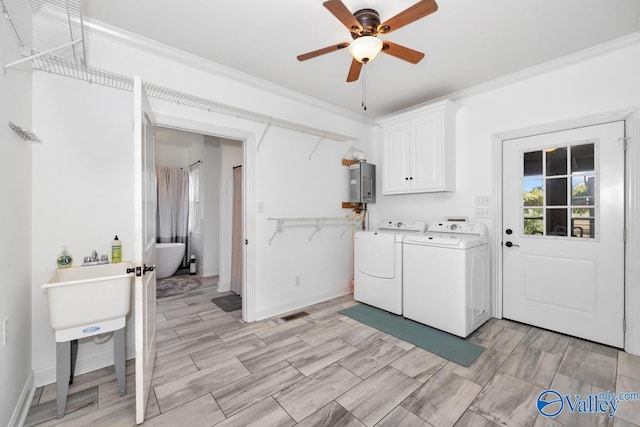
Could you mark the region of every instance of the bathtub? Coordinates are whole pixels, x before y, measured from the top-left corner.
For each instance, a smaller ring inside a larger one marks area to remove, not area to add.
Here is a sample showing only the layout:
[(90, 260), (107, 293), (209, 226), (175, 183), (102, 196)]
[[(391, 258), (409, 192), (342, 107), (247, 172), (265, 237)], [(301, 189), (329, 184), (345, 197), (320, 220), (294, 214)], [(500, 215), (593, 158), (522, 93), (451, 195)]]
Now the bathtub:
[(176, 272), (182, 261), (185, 250), (185, 243), (156, 243), (156, 279), (159, 279), (171, 276)]

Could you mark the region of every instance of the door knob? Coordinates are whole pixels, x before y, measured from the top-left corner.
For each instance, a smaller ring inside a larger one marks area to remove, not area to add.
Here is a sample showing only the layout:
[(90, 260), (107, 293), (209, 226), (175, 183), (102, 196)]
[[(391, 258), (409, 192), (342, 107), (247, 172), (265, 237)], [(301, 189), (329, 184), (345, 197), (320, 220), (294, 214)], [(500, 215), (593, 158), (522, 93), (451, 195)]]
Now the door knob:
[(513, 233), (512, 229), (506, 229), (505, 232), (507, 235), (511, 235)]
[(519, 247), (519, 245), (515, 244), (514, 245), (511, 241), (507, 241), (506, 243), (505, 241), (505, 246), (509, 248), (512, 247)]

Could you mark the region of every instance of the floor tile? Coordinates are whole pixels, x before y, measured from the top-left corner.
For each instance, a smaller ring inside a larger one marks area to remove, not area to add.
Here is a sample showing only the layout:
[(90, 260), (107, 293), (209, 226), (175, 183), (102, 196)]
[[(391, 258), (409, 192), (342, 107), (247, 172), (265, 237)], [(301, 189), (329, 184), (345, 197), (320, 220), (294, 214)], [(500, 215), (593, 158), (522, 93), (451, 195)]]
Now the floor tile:
[(416, 415), (401, 406), (397, 406), (378, 423), (377, 422), (376, 427), (395, 427), (399, 426), (406, 427), (430, 427), (427, 423)]
[(361, 382), (360, 378), (340, 366), (334, 365), (326, 368), (305, 379), (293, 384), (273, 396), (277, 402), (286, 410), (289, 415), (297, 421), (302, 420)]
[(213, 395), (227, 417), (241, 411), (289, 386), (290, 385), (306, 377), (287, 363), (283, 361), (275, 364), (215, 391)]
[[(386, 366), (374, 374), (361, 383), (345, 393), (340, 397), (336, 401), (367, 426), (373, 426), (389, 413), (418, 387), (420, 383), (394, 368)], [(377, 393), (371, 391), (378, 391), (383, 389), (385, 393)]]
[(444, 369), (438, 372), (406, 399), (402, 402), (402, 406), (434, 426), (447, 425), (452, 425), (460, 418), (482, 389), (482, 386)]
[(617, 355), (618, 359), (617, 372), (618, 375), (622, 375), (636, 380), (640, 380), (640, 356), (636, 356), (622, 351), (618, 351)]
[(306, 318), (299, 318), (274, 326), (270, 328), (254, 332), (255, 335), (263, 341), (268, 344), (286, 339), (292, 337), (297, 336), (313, 328), (315, 324)]
[(536, 421), (538, 414), (535, 403), (537, 398), (544, 388), (536, 386), (507, 374), (496, 374), (489, 384), (487, 385), (469, 408), (473, 412), (500, 425), (513, 426), (533, 426)]
[(363, 379), (370, 376), (402, 355), (406, 353), (404, 349), (382, 340), (378, 340), (365, 347), (360, 351), (340, 360), (340, 364)]
[(508, 374), (547, 389), (550, 385), (562, 359), (560, 356), (549, 353), (533, 348), (520, 345), (510, 355), (500, 369), (500, 372)]
[(557, 355), (563, 356), (570, 340), (570, 337), (557, 333), (536, 328), (531, 328), (520, 343), (523, 345)]
[(422, 383), (429, 379), (434, 374), (447, 364), (447, 360), (440, 357), (421, 348), (416, 347), (393, 361), (390, 365), (391, 366)]
[(252, 335), (248, 335), (234, 341), (227, 342), (220, 346), (210, 349), (201, 350), (191, 354), (190, 357), (199, 369), (203, 369), (233, 358), (246, 353), (257, 350), (257, 349), (266, 345), (266, 344), (256, 337)]
[(616, 381), (617, 359), (570, 346), (567, 350), (565, 355), (558, 369), (558, 373), (592, 384), (605, 390), (614, 390)]
[[(640, 400), (629, 400), (621, 402), (616, 413), (616, 419), (620, 419), (640, 426)], [(617, 382), (615, 391), (618, 395), (623, 392), (631, 392), (640, 393), (640, 381), (619, 375), (617, 378)]]
[(216, 390), (250, 374), (250, 372), (236, 359), (231, 359), (222, 363), (181, 377), (171, 382), (154, 388), (155, 393), (161, 412), (163, 413)]
[(295, 425), (298, 427), (363, 427), (364, 425), (343, 407), (334, 401), (320, 409)]
[(308, 344), (296, 337), (291, 338), (269, 344), (250, 351), (238, 356), (238, 360), (251, 372), (256, 372), (267, 367), (311, 348)]
[[(574, 378), (569, 377), (561, 373), (557, 373), (551, 385), (550, 389), (555, 390), (563, 396), (567, 395), (574, 400), (576, 396), (586, 396), (608, 391), (587, 382)], [(613, 419), (604, 414), (583, 413), (571, 412), (570, 408), (565, 404), (561, 412), (554, 420), (566, 426), (584, 427), (595, 426), (613, 426)]]
[(474, 362), (470, 367), (465, 367), (452, 362), (450, 362), (443, 368), (483, 386), (487, 384), (489, 381), (502, 365), (509, 355), (505, 353), (489, 348), (484, 351)]
[(599, 353), (605, 356), (616, 358), (619, 350), (613, 347), (585, 340), (578, 338), (571, 338), (569, 342), (569, 346), (571, 346), (596, 353)]
[(499, 425), (469, 410), (467, 410), (462, 416), (455, 424), (455, 427), (498, 427)]
[(340, 335), (354, 328), (354, 326), (336, 318), (335, 320), (327, 321), (318, 325), (314, 328), (305, 333), (301, 334), (300, 338), (312, 346), (314, 346), (336, 338)]
[(249, 407), (220, 423), (215, 425), (217, 427), (286, 427), (294, 425), (295, 421), (277, 404), (273, 398), (269, 397)]
[(357, 348), (338, 339), (327, 342), (323, 343), (288, 358), (287, 361), (306, 376), (308, 376), (336, 362), (358, 350)]
[(160, 414), (159, 416), (149, 419), (144, 422), (144, 427), (152, 427), (161, 426), (165, 427), (176, 426), (203, 427), (209, 427), (214, 425), (225, 419), (224, 415), (210, 393), (203, 396), (177, 408), (168, 412)]

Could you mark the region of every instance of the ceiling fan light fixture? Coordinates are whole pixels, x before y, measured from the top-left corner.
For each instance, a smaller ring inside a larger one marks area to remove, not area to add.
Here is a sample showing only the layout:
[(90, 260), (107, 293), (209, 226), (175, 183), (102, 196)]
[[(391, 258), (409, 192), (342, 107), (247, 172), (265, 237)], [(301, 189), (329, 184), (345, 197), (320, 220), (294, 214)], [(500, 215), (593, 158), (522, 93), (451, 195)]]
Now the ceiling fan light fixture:
[(375, 36), (362, 36), (353, 40), (349, 45), (348, 50), (354, 59), (362, 63), (367, 63), (374, 59), (377, 54), (382, 50), (383, 42)]

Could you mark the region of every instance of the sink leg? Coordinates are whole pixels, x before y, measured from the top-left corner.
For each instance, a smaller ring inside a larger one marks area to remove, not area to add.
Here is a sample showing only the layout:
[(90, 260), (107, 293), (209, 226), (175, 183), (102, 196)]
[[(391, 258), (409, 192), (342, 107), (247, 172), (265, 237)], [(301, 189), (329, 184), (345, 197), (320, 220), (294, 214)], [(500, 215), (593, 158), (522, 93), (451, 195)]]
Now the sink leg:
[(70, 377), (69, 384), (73, 384), (75, 369), (77, 359), (78, 347), (78, 339), (70, 341), (71, 346), (70, 361)]
[(127, 392), (126, 387), (126, 377), (125, 373), (126, 369), (125, 364), (125, 328), (122, 328), (113, 332), (114, 342), (114, 362), (119, 392), (120, 396), (124, 396)]
[(71, 344), (68, 340), (67, 342), (56, 342), (56, 370), (57, 374), (56, 383), (56, 419), (64, 418), (70, 376), (71, 366), (70, 360), (71, 358)]

